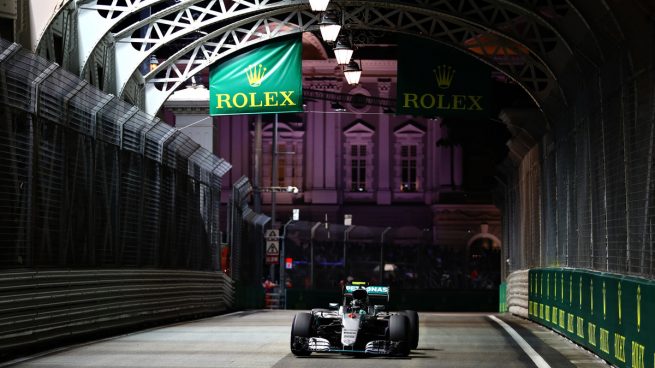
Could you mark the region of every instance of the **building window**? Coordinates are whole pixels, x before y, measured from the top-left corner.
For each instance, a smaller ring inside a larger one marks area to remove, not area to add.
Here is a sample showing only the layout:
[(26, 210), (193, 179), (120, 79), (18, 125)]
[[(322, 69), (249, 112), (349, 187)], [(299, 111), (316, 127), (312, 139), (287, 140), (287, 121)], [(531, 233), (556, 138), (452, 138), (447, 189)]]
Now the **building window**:
[(278, 144), (278, 151), (277, 159), (278, 157), (277, 168), (278, 173), (277, 178), (278, 182), (273, 185), (278, 186), (285, 186), (286, 182), (287, 165), (286, 154), (285, 155), (286, 149), (286, 144)]
[(353, 95), (351, 99), (351, 104), (354, 109), (360, 110), (366, 107), (367, 105), (367, 96), (361, 93), (356, 93), (358, 94)]
[[(394, 145), (394, 181), (395, 191), (402, 193), (412, 193), (423, 192), (426, 187), (424, 179), (424, 144), (425, 128), (411, 120), (394, 129), (395, 140)], [(404, 196), (408, 198), (413, 196)]]
[(401, 192), (414, 192), (418, 190), (417, 171), (417, 145), (401, 145)]
[[(277, 180), (273, 182), (273, 149), (272, 140), (273, 124), (269, 124), (263, 128), (262, 145), (262, 180), (261, 185), (264, 187), (280, 187), (295, 186), (302, 189), (303, 181), (303, 164), (304, 160), (303, 153), (303, 141), (304, 131), (300, 127), (296, 128), (293, 124), (280, 123), (278, 136), (277, 149)], [(255, 153), (254, 131), (252, 131), (252, 138), (253, 156)]]
[(358, 113), (364, 113), (370, 111), (371, 107), (368, 103), (367, 99), (371, 96), (370, 92), (364, 88), (358, 86), (349, 91), (350, 99), (347, 105), (348, 109), (353, 112)]
[(344, 129), (344, 141), (343, 145), (344, 161), (344, 169), (343, 173), (344, 181), (343, 190), (348, 193), (345, 198), (356, 199), (360, 199), (370, 196), (375, 188), (374, 175), (374, 157), (375, 147), (373, 137), (375, 132), (369, 124), (359, 119), (354, 121)]
[(366, 172), (367, 167), (366, 163), (367, 155), (367, 145), (362, 145), (352, 144), (351, 147), (351, 191), (356, 192), (362, 192), (367, 190), (366, 181)]

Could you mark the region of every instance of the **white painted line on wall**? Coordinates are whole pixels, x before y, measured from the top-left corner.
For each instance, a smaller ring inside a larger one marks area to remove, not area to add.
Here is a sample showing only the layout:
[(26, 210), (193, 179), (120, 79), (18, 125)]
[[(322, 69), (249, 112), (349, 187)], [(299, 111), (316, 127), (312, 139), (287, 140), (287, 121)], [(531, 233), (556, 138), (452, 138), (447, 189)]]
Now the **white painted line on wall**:
[(492, 315), (488, 315), (489, 318), (494, 321), (502, 327), (518, 344), (522, 349), (535, 364), (539, 368), (551, 368), (551, 366), (544, 360), (542, 356), (537, 353), (513, 328), (506, 323), (500, 319)]

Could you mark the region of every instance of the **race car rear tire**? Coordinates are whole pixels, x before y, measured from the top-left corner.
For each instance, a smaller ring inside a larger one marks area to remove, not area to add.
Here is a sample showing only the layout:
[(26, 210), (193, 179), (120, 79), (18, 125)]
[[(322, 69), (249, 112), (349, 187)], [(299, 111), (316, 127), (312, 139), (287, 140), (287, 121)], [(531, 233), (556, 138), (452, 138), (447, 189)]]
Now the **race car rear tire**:
[(410, 348), (409, 345), (409, 320), (407, 316), (402, 314), (398, 314), (390, 316), (389, 323), (389, 337), (392, 342), (398, 343), (398, 355), (403, 356), (408, 356)]
[(418, 345), (419, 335), (419, 317), (417, 312), (412, 310), (406, 310), (400, 313), (408, 316), (409, 328), (409, 337), (410, 349), (416, 349)]
[(294, 355), (299, 356), (307, 356), (311, 354), (311, 351), (307, 350), (300, 346), (295, 342), (295, 337), (302, 337), (307, 338), (311, 337), (312, 327), (312, 315), (309, 313), (299, 313), (294, 316), (292, 324), (290, 345), (291, 351)]

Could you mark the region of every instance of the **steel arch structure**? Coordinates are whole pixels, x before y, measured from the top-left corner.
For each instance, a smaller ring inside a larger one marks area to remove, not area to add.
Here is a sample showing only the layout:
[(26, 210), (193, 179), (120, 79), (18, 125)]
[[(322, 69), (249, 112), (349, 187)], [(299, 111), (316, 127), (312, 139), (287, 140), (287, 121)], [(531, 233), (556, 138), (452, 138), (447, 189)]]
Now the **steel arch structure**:
[[(504, 220), (507, 225), (504, 236), (512, 263), (508, 270), (556, 261), (561, 264), (624, 271), (625, 260), (631, 259), (630, 271), (652, 275), (653, 266), (630, 254), (645, 254), (654, 248), (646, 246), (652, 215), (652, 123), (652, 84), (652, 44), (639, 45), (639, 34), (625, 22), (637, 22), (636, 13), (617, 0), (608, 0), (601, 3), (571, 0), (415, 0), (411, 1), (333, 0), (333, 7), (342, 12), (345, 27), (357, 30), (380, 30), (430, 38), (469, 53), (511, 77), (526, 90), (541, 109), (544, 116), (506, 112), (500, 117), (516, 134), (512, 142), (519, 150), (505, 166), (504, 190), (499, 195), (505, 207)], [(209, 0), (195, 1), (84, 0), (71, 2), (53, 22), (45, 36), (60, 39), (55, 48), (52, 42), (41, 42), (40, 52), (95, 85), (153, 113), (178, 86), (206, 66), (241, 49), (271, 38), (315, 29), (319, 15), (309, 11), (306, 1)], [(79, 47), (82, 37), (75, 34), (81, 23), (80, 8), (107, 20), (97, 22), (96, 43)], [(156, 52), (163, 59), (155, 71), (141, 71), (137, 66)], [(167, 56), (158, 51), (171, 41), (181, 46)], [(152, 14), (126, 26), (128, 19), (141, 11)], [(625, 233), (617, 224), (640, 230), (638, 234)], [(548, 200), (556, 197), (568, 205), (558, 207)], [(116, 66), (129, 60), (133, 62), (115, 74)], [(617, 135), (623, 140), (617, 145), (610, 140)], [(635, 7), (643, 13), (647, 6)], [(79, 50), (89, 50), (86, 58)], [(539, 142), (548, 128), (551, 132)]]
[[(318, 15), (306, 10), (291, 10), (281, 9), (275, 10), (236, 22), (200, 38), (170, 57), (155, 69), (144, 76), (146, 83), (146, 111), (150, 113), (156, 112), (170, 94), (182, 83), (199, 71), (226, 56), (243, 48), (269, 39), (312, 29), (318, 22)], [(400, 13), (395, 23), (389, 20), (395, 15), (379, 12), (365, 6), (358, 6), (344, 9), (344, 18), (350, 28), (397, 32), (429, 38), (451, 45), (466, 52), (465, 42), (487, 31), (458, 19), (446, 21), (438, 19), (446, 15), (438, 13), (425, 16), (430, 23), (427, 28), (421, 24), (426, 21), (410, 13)], [(531, 52), (524, 55), (528, 66), (518, 67), (510, 63), (502, 65), (494, 60), (500, 53), (519, 55), (523, 46), (509, 39), (505, 45), (489, 50), (480, 42), (475, 45), (483, 50), (482, 54), (474, 56), (501, 71), (522, 85), (539, 105), (545, 92), (553, 87), (554, 75), (548, 66)], [(403, 18), (415, 20), (408, 25), (402, 23)], [(400, 12), (398, 9), (387, 9), (392, 13)]]
[[(308, 10), (308, 0), (263, 0), (259, 1), (193, 0), (172, 3), (159, 0), (85, 0), (69, 3), (68, 9), (55, 18), (50, 28), (61, 27), (63, 18), (69, 19), (69, 28), (78, 29), (77, 37), (63, 37), (62, 48), (69, 51), (63, 65), (108, 92), (114, 93), (154, 114), (172, 91), (188, 78), (217, 60), (252, 44), (292, 33), (316, 30), (318, 15)], [(557, 0), (540, 1), (534, 0), (461, 0), (367, 1), (335, 0), (331, 6), (341, 12), (346, 28), (398, 32), (432, 39), (467, 52), (505, 74), (522, 86), (540, 108), (550, 98), (558, 104), (566, 103), (566, 98), (558, 80), (558, 74), (566, 63), (556, 62), (564, 58), (574, 60), (576, 51), (565, 37), (558, 20), (565, 16), (578, 18), (585, 25), (583, 17), (569, 2)], [(154, 71), (143, 73), (138, 67), (165, 44), (188, 36), (195, 36), (181, 51), (167, 57)], [(120, 23), (130, 16), (146, 11), (151, 15), (129, 25)], [(49, 42), (40, 42), (41, 55), (56, 54), (53, 50), (48, 51)], [(586, 58), (599, 59), (598, 53), (585, 52)]]

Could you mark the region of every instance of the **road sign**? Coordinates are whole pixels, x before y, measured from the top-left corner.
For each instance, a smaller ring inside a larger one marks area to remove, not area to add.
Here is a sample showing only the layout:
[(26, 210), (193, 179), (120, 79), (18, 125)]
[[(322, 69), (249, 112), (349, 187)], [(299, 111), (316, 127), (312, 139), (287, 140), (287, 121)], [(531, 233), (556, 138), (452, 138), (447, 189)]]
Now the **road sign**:
[(279, 256), (279, 244), (278, 240), (267, 240), (266, 243), (266, 255), (269, 256)]
[(265, 231), (265, 238), (268, 240), (277, 240), (279, 237), (279, 230), (277, 229), (269, 229)]
[(279, 262), (279, 256), (268, 256), (267, 254), (266, 259), (266, 264), (270, 265), (271, 264), (278, 264)]

